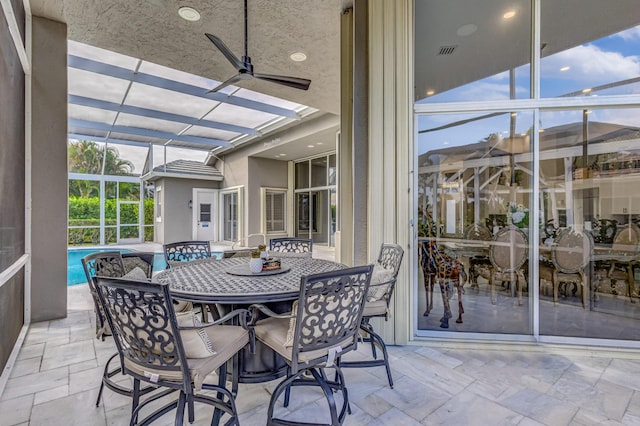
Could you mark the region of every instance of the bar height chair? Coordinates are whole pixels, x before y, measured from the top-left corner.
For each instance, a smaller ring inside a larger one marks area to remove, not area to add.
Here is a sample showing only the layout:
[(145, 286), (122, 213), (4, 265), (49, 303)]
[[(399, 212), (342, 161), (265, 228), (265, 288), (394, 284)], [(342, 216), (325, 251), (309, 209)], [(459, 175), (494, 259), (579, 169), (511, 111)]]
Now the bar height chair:
[[(364, 368), (380, 366), (385, 366), (390, 389), (393, 388), (393, 382), (386, 345), (381, 336), (375, 332), (373, 324), (369, 321), (373, 318), (384, 318), (386, 322), (389, 317), (389, 306), (395, 287), (400, 266), (403, 258), (404, 251), (400, 245), (383, 243), (372, 273), (371, 283), (368, 291), (362, 320), (359, 329), (368, 336), (362, 340), (371, 343), (372, 359), (357, 361), (342, 361), (341, 368)], [(378, 358), (376, 345), (382, 354), (382, 358)]]
[[(356, 348), (358, 330), (361, 323), (366, 297), (370, 282), (373, 265), (368, 265), (301, 277), (300, 294), (290, 314), (276, 314), (263, 305), (252, 305), (256, 319), (258, 310), (270, 317), (255, 322), (254, 328), (257, 339), (278, 352), (286, 361), (288, 365), (286, 378), (277, 385), (271, 396), (268, 412), (267, 425), (301, 425), (318, 423), (295, 422), (274, 417), (275, 404), (284, 392), (284, 407), (288, 406), (291, 390), (297, 386), (320, 386), (328, 403), (332, 426), (341, 425), (347, 412), (350, 412), (348, 394), (341, 368), (341, 356)], [(336, 380), (329, 381), (323, 369), (336, 368)], [(339, 412), (334, 397), (334, 392), (342, 392), (343, 402)]]
[[(115, 277), (119, 278), (125, 276), (127, 272), (121, 253), (118, 251), (104, 251), (90, 254), (81, 259), (82, 264), (87, 280), (90, 292), (93, 300), (96, 319), (96, 338), (104, 341), (106, 336), (111, 336), (112, 333), (108, 323), (93, 280), (94, 276)], [(127, 396), (132, 397), (134, 393), (133, 389), (124, 386), (113, 381), (113, 377), (122, 372), (122, 365), (112, 367), (111, 364), (114, 360), (118, 360), (118, 351), (109, 358), (104, 367), (102, 381), (99, 390), (95, 406), (99, 406), (105, 386), (109, 389), (116, 393)], [(139, 391), (143, 395), (154, 390), (154, 387), (147, 387)], [(133, 270), (135, 267), (131, 269), (130, 273), (134, 274)], [(135, 409), (135, 401), (131, 409)], [(144, 271), (139, 271), (144, 275), (145, 275)], [(151, 266), (149, 272), (153, 271)]]
[[(182, 425), (186, 406), (189, 424), (195, 420), (194, 402), (200, 402), (214, 406), (211, 424), (217, 424), (224, 415), (229, 415), (225, 425), (239, 425), (234, 398), (226, 387), (227, 373), (227, 362), (239, 351), (249, 343), (249, 334), (247, 330), (247, 309), (239, 309), (212, 323), (202, 325), (192, 311), (176, 313), (167, 284), (97, 276), (93, 278), (100, 302), (113, 333), (124, 373), (133, 378), (133, 397), (135, 408), (132, 413), (130, 424), (148, 424), (176, 408), (175, 425)], [(175, 391), (179, 391), (179, 397), (158, 408), (138, 422), (141, 410), (149, 404)], [(141, 382), (159, 388), (157, 392), (141, 401)], [(218, 384), (204, 383), (205, 378), (216, 370), (218, 375)], [(244, 326), (222, 325), (237, 317)], [(215, 396), (199, 393), (202, 389), (216, 391)]]
[(184, 241), (178, 242), (164, 244), (163, 248), (167, 264), (167, 268), (178, 266), (183, 262), (187, 262), (197, 260), (206, 259), (211, 257), (210, 243), (207, 241)]
[(269, 251), (278, 253), (279, 255), (288, 256), (294, 256), (311, 257), (313, 249), (313, 239), (284, 237), (282, 238), (274, 238), (269, 241)]

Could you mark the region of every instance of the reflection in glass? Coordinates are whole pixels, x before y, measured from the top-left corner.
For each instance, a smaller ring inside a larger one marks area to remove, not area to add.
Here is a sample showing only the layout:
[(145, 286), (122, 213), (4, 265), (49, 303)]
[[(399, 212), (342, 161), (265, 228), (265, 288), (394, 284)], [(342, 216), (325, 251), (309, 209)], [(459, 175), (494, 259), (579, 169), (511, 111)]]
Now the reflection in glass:
[[(540, 270), (541, 334), (597, 338), (640, 339), (640, 333), (635, 331), (639, 317), (635, 308), (638, 297), (639, 270), (636, 266), (640, 249), (640, 197), (634, 190), (640, 182), (640, 109), (595, 109), (594, 110), (552, 111), (540, 114), (544, 131), (540, 136), (540, 160), (541, 214), (545, 225), (541, 233)], [(573, 234), (585, 233), (590, 242), (583, 245), (576, 237), (570, 238), (569, 231)], [(555, 321), (561, 315), (572, 316), (571, 323)], [(563, 260), (571, 266), (559, 264)], [(574, 257), (568, 258), (567, 251)]]
[(327, 185), (327, 157), (323, 156), (323, 157), (316, 158), (311, 160), (311, 187), (322, 187)]
[[(601, 4), (602, 9), (595, 7), (585, 7), (573, 2), (560, 2), (553, 0), (543, 0), (541, 4), (542, 21), (541, 26), (541, 97), (611, 95), (640, 94), (640, 58), (637, 53), (640, 40), (640, 19), (637, 2), (629, 1), (616, 2), (614, 8)], [(604, 12), (617, 19), (601, 19)], [(585, 25), (586, 22), (597, 22), (597, 25)]]
[(329, 156), (329, 167), (328, 171), (329, 179), (328, 185), (336, 185), (337, 168), (336, 167), (336, 156), (337, 155), (333, 154)]
[(529, 0), (511, 2), (495, 1), (470, 2), (465, 0), (415, 0), (415, 100), (421, 103), (463, 101), (474, 101), (530, 98), (531, 5)]
[[(528, 256), (531, 220), (531, 133), (533, 113), (526, 111), (517, 113), (503, 112), (484, 114), (453, 114), (421, 116), (419, 120), (418, 161), (418, 210), (419, 238), (424, 285), (419, 282), (419, 310), (426, 313), (418, 319), (418, 328), (439, 330), (445, 327), (452, 331), (521, 334), (530, 333), (530, 314), (528, 272)], [(457, 293), (458, 277), (468, 275), (470, 284), (464, 292), (467, 302), (462, 304), (462, 289)], [(463, 309), (466, 315), (457, 322), (441, 321), (443, 315), (456, 317)]]
[(295, 164), (295, 189), (309, 188), (309, 161), (304, 161)]

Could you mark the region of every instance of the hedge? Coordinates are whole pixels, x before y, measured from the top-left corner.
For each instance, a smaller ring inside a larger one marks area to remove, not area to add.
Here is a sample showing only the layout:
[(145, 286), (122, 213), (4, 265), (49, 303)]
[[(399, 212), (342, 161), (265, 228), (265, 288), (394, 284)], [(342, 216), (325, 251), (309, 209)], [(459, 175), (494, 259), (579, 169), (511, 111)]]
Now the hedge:
[[(68, 228), (68, 245), (100, 245), (100, 197), (83, 198), (72, 196), (69, 199), (69, 214), (68, 227), (89, 226), (93, 228)], [(106, 199), (105, 204), (105, 244), (116, 243), (116, 221), (117, 205), (115, 199)], [(144, 226), (144, 241), (153, 241), (153, 230), (154, 219), (153, 215), (154, 199), (145, 199), (144, 204), (144, 223), (151, 226)], [(138, 224), (138, 205), (136, 204), (121, 210), (121, 223)], [(122, 227), (121, 232), (130, 232), (136, 229), (132, 227)], [(137, 235), (120, 235), (124, 238), (137, 237)]]

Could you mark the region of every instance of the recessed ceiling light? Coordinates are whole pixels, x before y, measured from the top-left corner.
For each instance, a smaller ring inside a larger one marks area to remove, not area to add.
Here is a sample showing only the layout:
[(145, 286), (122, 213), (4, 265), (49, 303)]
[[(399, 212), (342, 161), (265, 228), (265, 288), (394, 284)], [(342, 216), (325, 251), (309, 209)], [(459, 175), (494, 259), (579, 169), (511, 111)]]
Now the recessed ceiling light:
[(517, 113), (516, 112), (512, 112), (511, 115), (511, 117), (516, 117), (517, 115)]
[(539, 133), (541, 133), (545, 131), (544, 129), (539, 129)]
[(431, 96), (436, 92), (433, 90), (427, 90), (426, 94), (427, 96)]
[(586, 88), (582, 90), (582, 94), (583, 93), (587, 94), (591, 92), (593, 90), (590, 88)]
[(196, 21), (200, 20), (200, 13), (195, 9), (191, 7), (185, 6), (183, 6), (178, 9), (178, 12), (179, 16), (188, 21)]
[(310, 144), (311, 145), (307, 145), (308, 148), (314, 148), (314, 145)]
[(456, 32), (458, 36), (462, 37), (471, 35), (476, 32), (478, 28), (477, 25), (473, 24), (467, 24), (458, 28)]
[(282, 153), (280, 154), (279, 155), (283, 157), (287, 155), (288, 154)]
[(305, 53), (301, 52), (295, 52), (290, 55), (290, 58), (292, 61), (299, 62), (305, 61), (307, 59), (307, 55)]
[(323, 145), (323, 143), (321, 142), (317, 142), (316, 145)]
[(568, 66), (562, 66), (564, 67), (560, 68), (560, 71), (565, 72), (563, 71), (567, 71), (571, 68)]
[(503, 14), (503, 18), (505, 19), (509, 19), (513, 18), (516, 14), (516, 11), (512, 10), (508, 11)]

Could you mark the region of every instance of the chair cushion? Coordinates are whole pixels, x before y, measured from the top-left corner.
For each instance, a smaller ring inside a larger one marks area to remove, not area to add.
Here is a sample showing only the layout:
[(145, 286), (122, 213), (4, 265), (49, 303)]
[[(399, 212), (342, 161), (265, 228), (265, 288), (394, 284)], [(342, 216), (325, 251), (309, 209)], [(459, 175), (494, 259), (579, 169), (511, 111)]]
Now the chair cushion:
[[(180, 330), (180, 334), (182, 339), (185, 352), (187, 358), (205, 358), (216, 354), (212, 343), (204, 328), (195, 329)], [(176, 313), (177, 322), (180, 327), (191, 326), (202, 326), (201, 322), (191, 309), (190, 311)]]
[[(290, 362), (292, 361), (292, 345), (285, 345), (289, 328), (290, 320), (286, 318), (285, 319), (277, 318), (268, 318), (257, 322), (254, 329), (256, 337), (261, 341), (273, 349)], [(298, 353), (298, 362), (308, 363), (328, 355), (329, 347), (317, 350)], [(338, 344), (344, 349), (355, 341), (349, 337)]]
[(123, 278), (132, 280), (143, 281), (150, 281), (145, 272), (142, 268), (141, 268), (137, 266), (134, 268), (129, 272), (124, 275)]
[(379, 265), (374, 265), (369, 290), (367, 296), (367, 302), (373, 302), (382, 299), (388, 290), (394, 277), (394, 271), (385, 268)]
[[(204, 328), (208, 337), (211, 341), (216, 342), (217, 354), (204, 358), (189, 358), (187, 355), (187, 361), (190, 375), (196, 391), (201, 390), (204, 379), (210, 374), (230, 359), (249, 342), (249, 336), (247, 331), (241, 327), (237, 326), (216, 325)], [(130, 359), (125, 357), (124, 362), (124, 366), (135, 373), (141, 375), (145, 375), (145, 373), (158, 374), (160, 379), (176, 382), (181, 382), (183, 378), (180, 370), (171, 370), (155, 369), (151, 366), (139, 364)]]
[(388, 312), (388, 309), (386, 301), (387, 300), (381, 299), (370, 302), (371, 301), (367, 301), (364, 308), (363, 317), (382, 316), (387, 316)]

